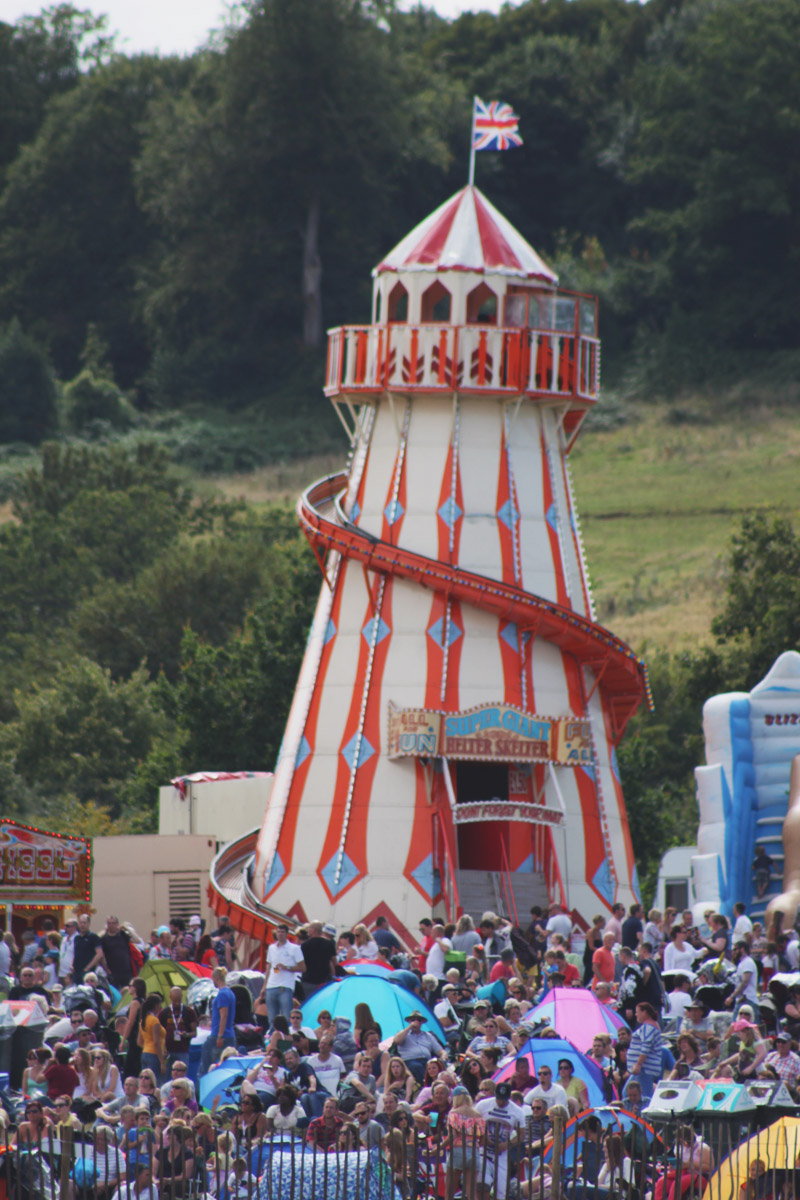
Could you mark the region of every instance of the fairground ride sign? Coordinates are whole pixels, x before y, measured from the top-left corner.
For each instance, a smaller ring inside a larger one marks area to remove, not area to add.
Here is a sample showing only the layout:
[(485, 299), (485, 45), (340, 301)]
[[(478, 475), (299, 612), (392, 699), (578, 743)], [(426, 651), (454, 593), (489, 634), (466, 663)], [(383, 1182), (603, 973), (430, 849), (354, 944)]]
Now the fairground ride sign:
[(390, 703), (388, 726), (388, 758), (409, 757), (444, 757), (457, 761), (491, 761), (513, 763), (549, 762), (566, 766), (591, 765), (593, 760), (589, 720), (572, 717), (542, 717), (505, 704), (487, 704), (457, 713), (444, 713), (433, 710), (401, 709)]
[(91, 899), (91, 839), (50, 833), (0, 817), (0, 904), (24, 905), (29, 904), (59, 905), (85, 902)]
[(456, 825), (478, 822), (501, 820), (551, 826), (563, 826), (563, 813), (538, 804), (497, 800), (486, 800), (461, 803), (457, 803), (453, 812), (453, 819)]

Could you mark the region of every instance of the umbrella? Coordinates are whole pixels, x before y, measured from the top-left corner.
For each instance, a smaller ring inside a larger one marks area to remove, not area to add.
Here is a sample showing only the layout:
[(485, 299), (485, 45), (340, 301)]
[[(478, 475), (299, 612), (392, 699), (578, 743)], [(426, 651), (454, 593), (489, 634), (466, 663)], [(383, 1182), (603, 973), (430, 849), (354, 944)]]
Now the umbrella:
[(212, 980), (208, 978), (196, 979), (187, 989), (186, 1003), (200, 1013), (206, 1011), (217, 990)]
[(733, 1200), (740, 1196), (740, 1188), (747, 1180), (750, 1165), (758, 1158), (762, 1161), (768, 1174), (776, 1170), (793, 1170), (800, 1151), (800, 1118), (782, 1116), (775, 1123), (757, 1132), (746, 1141), (742, 1142), (720, 1165), (710, 1179), (703, 1196), (703, 1200)]
[(305, 1023), (313, 1028), (318, 1022), (318, 1013), (326, 1008), (334, 1018), (345, 1017), (354, 1025), (356, 1003), (367, 1003), (376, 1022), (380, 1025), (383, 1038), (391, 1037), (407, 1026), (407, 1015), (416, 1008), (424, 1013), (427, 1019), (423, 1028), (434, 1036), (443, 1046), (447, 1045), (445, 1032), (434, 1014), (422, 1001), (415, 997), (411, 998), (405, 988), (396, 986), (389, 978), (380, 978), (373, 976), (360, 976), (341, 979), (325, 986), (303, 1004), (302, 1009)]
[[(558, 1081), (558, 1063), (560, 1059), (570, 1059), (574, 1068), (574, 1074), (586, 1083), (590, 1103), (594, 1106), (602, 1106), (605, 1101), (601, 1068), (568, 1041), (560, 1038), (530, 1038), (522, 1047), (516, 1058), (528, 1057), (531, 1074), (538, 1077), (538, 1069), (544, 1064), (551, 1068), (554, 1080)], [(497, 1071), (493, 1076), (495, 1082), (505, 1081), (513, 1075), (516, 1061), (512, 1059)]]
[(377, 960), (357, 958), (345, 961), (343, 965), (347, 972), (355, 975), (383, 977), (394, 973), (394, 968), (389, 964)]
[[(613, 1108), (609, 1106), (600, 1106), (583, 1111), (566, 1123), (563, 1136), (564, 1157), (568, 1164), (579, 1158), (582, 1150), (583, 1134), (579, 1127), (586, 1117), (595, 1115), (608, 1132), (617, 1132), (623, 1135), (627, 1134), (632, 1130), (640, 1131), (643, 1139), (648, 1145), (659, 1136), (651, 1125), (642, 1118), (622, 1108)], [(546, 1165), (551, 1162), (553, 1149), (551, 1140), (544, 1151), (543, 1160)]]
[(590, 1049), (595, 1033), (609, 1033), (614, 1038), (618, 1030), (627, 1027), (626, 1022), (613, 1010), (599, 1001), (589, 989), (571, 988), (555, 988), (550, 990), (529, 1015), (528, 1019), (539, 1021), (545, 1020), (564, 1038), (581, 1050)]
[(198, 1101), (203, 1108), (211, 1110), (215, 1099), (219, 1097), (221, 1103), (230, 1102), (238, 1105), (242, 1078), (259, 1063), (263, 1055), (251, 1056), (229, 1057), (223, 1063), (209, 1071), (199, 1079)]
[(182, 961), (178, 964), (184, 969), (197, 978), (210, 978), (213, 968), (191, 961)]

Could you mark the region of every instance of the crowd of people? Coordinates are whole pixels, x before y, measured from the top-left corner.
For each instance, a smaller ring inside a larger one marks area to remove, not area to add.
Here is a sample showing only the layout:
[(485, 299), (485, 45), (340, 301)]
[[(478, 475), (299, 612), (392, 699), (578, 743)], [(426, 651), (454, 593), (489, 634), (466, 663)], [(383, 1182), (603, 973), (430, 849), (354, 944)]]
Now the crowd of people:
[[(797, 968), (800, 944), (792, 929), (771, 943), (738, 905), (734, 924), (710, 911), (698, 927), (692, 913), (620, 907), (582, 931), (556, 903), (546, 912), (533, 908), (527, 926), (514, 926), (490, 912), (449, 925), (423, 918), (415, 946), (405, 944), (384, 918), (343, 931), (314, 920), (298, 930), (279, 925), (266, 952), (264, 978), (245, 1028), (237, 1021), (236, 938), (227, 920), (206, 934), (200, 917), (175, 919), (153, 931), (148, 946), (113, 915), (97, 935), (87, 915), (24, 936), (19, 947), (8, 934), (0, 964), (12, 999), (37, 999), (48, 1014), (42, 1045), (29, 1053), (19, 1095), (6, 1094), (6, 1145), (25, 1148), (54, 1135), (92, 1142), (92, 1174), (71, 1184), (100, 1196), (251, 1196), (259, 1181), (249, 1148), (265, 1139), (288, 1138), (311, 1154), (361, 1150), (376, 1153), (402, 1196), (545, 1196), (551, 1182), (539, 1156), (557, 1117), (567, 1120), (590, 1109), (589, 1086), (600, 1080), (604, 1102), (640, 1116), (660, 1080), (783, 1081), (796, 1100), (800, 1083), (800, 988), (789, 988), (779, 1009), (763, 991), (773, 974)], [(538, 1064), (527, 1043), (561, 1037), (536, 1010), (553, 988), (587, 988), (623, 1021), (615, 1034), (598, 1031), (588, 1052)], [(390, 965), (406, 999), (403, 1028), (385, 1031), (367, 1003), (357, 1003), (352, 1021), (321, 1007), (308, 1021), (301, 1006), (337, 978), (348, 973), (354, 960)], [(599, 1200), (609, 1195), (608, 1176), (624, 1178), (629, 1147), (606, 1136), (593, 1115), (584, 1116), (581, 1192)], [(183, 987), (149, 994), (139, 972), (145, 961), (161, 957), (211, 968), (212, 986), (206, 1005), (188, 1005)], [(206, 1075), (233, 1059), (232, 1085), (201, 1101)], [(712, 1169), (706, 1148), (692, 1140), (678, 1150), (697, 1177)], [(654, 1182), (653, 1200), (676, 1200), (681, 1174)], [(577, 1177), (566, 1181), (567, 1195), (575, 1194)]]

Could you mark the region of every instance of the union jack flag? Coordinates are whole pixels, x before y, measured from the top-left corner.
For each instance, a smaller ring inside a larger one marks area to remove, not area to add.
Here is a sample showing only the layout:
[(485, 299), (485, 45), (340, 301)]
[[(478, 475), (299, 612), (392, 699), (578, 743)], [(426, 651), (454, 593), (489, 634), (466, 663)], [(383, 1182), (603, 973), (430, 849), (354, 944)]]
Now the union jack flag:
[(491, 101), (487, 104), (475, 96), (473, 114), (473, 151), (490, 150), (502, 151), (522, 145), (522, 139), (517, 131), (519, 119), (509, 104), (498, 101)]

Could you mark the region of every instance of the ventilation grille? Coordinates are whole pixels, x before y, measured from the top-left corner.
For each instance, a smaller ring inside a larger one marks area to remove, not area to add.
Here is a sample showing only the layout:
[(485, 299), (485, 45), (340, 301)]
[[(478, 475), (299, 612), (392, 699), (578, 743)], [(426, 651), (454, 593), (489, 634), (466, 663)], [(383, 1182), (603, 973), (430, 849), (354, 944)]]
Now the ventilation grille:
[(168, 897), (170, 918), (180, 917), (185, 920), (193, 914), (199, 913), (201, 909), (201, 880), (199, 875), (172, 875), (168, 877)]

